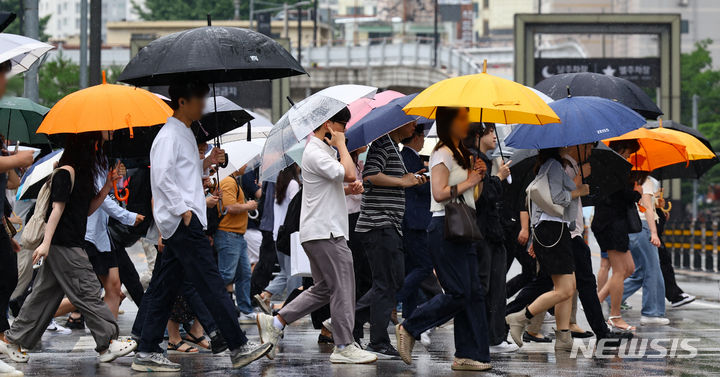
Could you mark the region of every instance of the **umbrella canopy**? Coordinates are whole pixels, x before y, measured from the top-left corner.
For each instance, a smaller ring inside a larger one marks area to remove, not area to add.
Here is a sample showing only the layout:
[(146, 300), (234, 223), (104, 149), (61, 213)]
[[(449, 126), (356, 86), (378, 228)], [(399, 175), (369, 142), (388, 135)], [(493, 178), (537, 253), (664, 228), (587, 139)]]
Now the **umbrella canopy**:
[(705, 136), (699, 131), (673, 121), (660, 121), (648, 122), (645, 127), (650, 129), (654, 129), (658, 132), (674, 135), (684, 141), (688, 153), (689, 163), (683, 163), (675, 164), (660, 168), (653, 171), (652, 175), (659, 179), (682, 178), (689, 178), (698, 179), (719, 162), (712, 146)]
[(265, 140), (274, 125), (268, 118), (255, 112), (248, 110), (244, 110), (254, 118), (254, 119), (247, 123), (249, 126), (247, 130), (243, 129), (236, 129), (228, 132), (222, 135), (223, 142), (228, 142), (242, 140), (247, 140), (247, 133), (250, 132), (251, 140), (258, 138)]
[(482, 73), (451, 78), (436, 83), (424, 90), (407, 105), (404, 109), (407, 114), (421, 116), (434, 120), (437, 107), (469, 107), (469, 117), (471, 122), (489, 122), (505, 124), (517, 123), (536, 124), (556, 123), (561, 121), (550, 107), (534, 92), (521, 84), (486, 73), (486, 62), (484, 62)]
[(145, 127), (164, 123), (172, 114), (171, 108), (151, 92), (138, 88), (122, 85), (107, 84), (103, 73), (103, 84), (97, 85), (69, 94), (56, 103), (47, 114), (37, 132), (46, 134), (75, 133), (106, 130), (111, 131), (127, 128), (132, 136), (134, 127)]
[(3, 97), (0, 101), (0, 132), (4, 135), (7, 140), (15, 140), (29, 144), (44, 144), (48, 143), (48, 138), (44, 135), (36, 133), (45, 115), (50, 109), (36, 103), (29, 99), (21, 97)]
[[(199, 122), (195, 122), (192, 126), (193, 132), (199, 142), (206, 142), (211, 140), (216, 137), (241, 127), (254, 118), (248, 112), (238, 105), (226, 98), (221, 96), (211, 97), (207, 99), (203, 117)], [(215, 110), (215, 101), (217, 101), (217, 110)], [(217, 119), (217, 128), (215, 123)]]
[(362, 98), (351, 103), (348, 107), (351, 113), (351, 118), (345, 128), (349, 129), (362, 118), (369, 114), (371, 110), (384, 105), (397, 98), (403, 97), (404, 94), (391, 90), (387, 90), (376, 94), (374, 98)]
[(406, 114), (403, 109), (409, 102), (417, 96), (417, 93), (391, 100), (388, 104), (376, 108), (360, 120), (356, 125), (346, 132), (348, 150), (352, 151), (357, 149), (370, 143), (384, 135), (412, 121), (416, 121), (420, 124), (426, 125), (428, 129), (434, 122), (426, 118)]
[(0, 33), (0, 62), (11, 60), (12, 66), (11, 70), (7, 76), (9, 78), (15, 75), (26, 71), (38, 60), (46, 53), (50, 50), (54, 48), (54, 46), (20, 35)]
[(146, 86), (169, 85), (175, 81), (185, 79), (190, 76), (209, 83), (214, 83), (282, 78), (306, 73), (299, 63), (276, 41), (260, 33), (247, 29), (232, 27), (207, 26), (178, 32), (156, 39), (140, 50), (136, 56), (131, 59), (119, 77), (119, 81), (138, 86)]
[(556, 100), (566, 97), (568, 89), (576, 96), (597, 96), (617, 101), (634, 110), (644, 117), (650, 119), (655, 119), (663, 113), (660, 109), (644, 91), (633, 83), (625, 79), (613, 76), (596, 73), (583, 72), (554, 75), (538, 83), (535, 88)]
[(19, 200), (36, 198), (42, 186), (46, 180), (51, 174), (62, 156), (63, 149), (58, 149), (41, 158), (32, 165), (25, 173), (22, 178), (16, 194), (16, 199)]
[(226, 167), (219, 169), (219, 176), (221, 180), (243, 167), (261, 154), (265, 140), (260, 139), (256, 139), (250, 142), (242, 140), (223, 144), (223, 148), (228, 155), (228, 163)]
[(600, 97), (577, 97), (573, 96), (554, 101), (549, 105), (560, 118), (562, 123), (555, 123), (540, 125), (531, 125), (525, 124), (516, 126), (512, 132), (505, 140), (506, 145), (514, 148), (535, 149), (542, 149), (578, 145), (595, 142), (610, 137), (620, 136), (645, 125), (645, 120), (633, 110), (619, 103)]
[(337, 85), (320, 91), (292, 106), (289, 111), (285, 113), (269, 133), (267, 140), (263, 149), (260, 176), (260, 181), (274, 181), (281, 170), (295, 162), (287, 152), (300, 143), (305, 143), (305, 138), (317, 128), (349, 104), (361, 98), (374, 96), (377, 88), (360, 85)]
[(687, 151), (683, 141), (672, 135), (668, 135), (644, 128), (640, 128), (621, 136), (603, 140), (608, 146), (611, 141), (628, 140), (637, 140), (640, 146), (639, 151), (630, 156), (629, 160), (636, 170), (651, 171), (666, 166), (681, 163), (687, 164), (689, 160)]

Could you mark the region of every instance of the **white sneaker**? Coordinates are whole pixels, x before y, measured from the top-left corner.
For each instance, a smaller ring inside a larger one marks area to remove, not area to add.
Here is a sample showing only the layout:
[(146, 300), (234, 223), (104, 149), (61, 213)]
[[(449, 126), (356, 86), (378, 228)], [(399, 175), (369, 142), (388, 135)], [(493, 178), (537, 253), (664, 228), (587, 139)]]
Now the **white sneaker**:
[(545, 312), (544, 320), (543, 323), (549, 323), (553, 324), (556, 322), (555, 317), (548, 312)]
[(0, 352), (5, 353), (13, 362), (22, 363), (27, 363), (29, 358), (26, 352), (22, 351), (22, 349), (17, 345), (0, 340)]
[(46, 330), (47, 331), (52, 333), (64, 335), (68, 335), (72, 333), (72, 329), (66, 328), (60, 325), (58, 325), (54, 319), (52, 319)]
[(0, 361), (0, 377), (21, 377), (25, 374), (21, 371), (18, 371), (13, 367), (5, 363), (1, 360)]
[(347, 364), (365, 364), (377, 361), (377, 356), (373, 353), (361, 349), (354, 344), (350, 344), (341, 349), (335, 347), (333, 352), (330, 357), (330, 363)]
[(262, 344), (268, 343), (272, 344), (272, 348), (266, 355), (270, 360), (274, 359), (277, 353), (277, 346), (283, 334), (283, 330), (276, 328), (274, 324), (274, 317), (264, 313), (259, 313), (256, 317), (256, 321), (260, 338)]
[(322, 322), (322, 326), (323, 326), (329, 331), (334, 334), (334, 330), (332, 324), (331, 318), (329, 318)]
[(110, 341), (109, 348), (103, 353), (98, 356), (98, 362), (110, 362), (118, 358), (126, 355), (132, 352), (136, 349), (138, 345), (134, 340), (126, 338), (118, 338)]
[(519, 347), (515, 344), (508, 343), (507, 341), (503, 341), (503, 342), (497, 345), (490, 346), (488, 351), (492, 354), (498, 354), (511, 353), (515, 352), (519, 350)]
[(671, 322), (668, 318), (662, 317), (657, 317), (641, 316), (641, 325), (667, 325)]
[(243, 313), (240, 315), (238, 320), (240, 324), (253, 324), (257, 321), (256, 320), (257, 313), (252, 312), (254, 313)]
[(131, 368), (133, 370), (141, 372), (179, 372), (181, 369), (181, 365), (177, 363), (172, 362), (161, 353), (150, 353), (143, 356), (139, 353), (135, 355)]
[(427, 348), (428, 347), (430, 346), (432, 341), (430, 337), (433, 331), (433, 329), (429, 329), (422, 333), (421, 334), (420, 339), (420, 343)]
[(682, 299), (678, 301), (672, 302), (671, 306), (674, 308), (682, 306), (690, 303), (694, 301), (695, 301), (696, 297), (688, 294), (686, 293), (681, 293)]

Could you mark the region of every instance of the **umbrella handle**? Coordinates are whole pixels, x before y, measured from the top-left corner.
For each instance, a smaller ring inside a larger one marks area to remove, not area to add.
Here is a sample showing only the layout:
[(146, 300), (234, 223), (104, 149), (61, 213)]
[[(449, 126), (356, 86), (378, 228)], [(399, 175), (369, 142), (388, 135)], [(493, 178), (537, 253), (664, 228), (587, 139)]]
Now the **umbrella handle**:
[(221, 168), (226, 168), (228, 165), (228, 159), (229, 157), (227, 153), (225, 153), (225, 161), (222, 163), (217, 165)]
[(258, 210), (255, 210), (248, 212), (248, 218), (253, 219), (253, 220), (258, 218), (259, 214)]
[(117, 186), (117, 180), (113, 182), (114, 194), (117, 200), (123, 202), (127, 203), (127, 201), (129, 197), (129, 192), (127, 188), (124, 188), (120, 191), (118, 191)]

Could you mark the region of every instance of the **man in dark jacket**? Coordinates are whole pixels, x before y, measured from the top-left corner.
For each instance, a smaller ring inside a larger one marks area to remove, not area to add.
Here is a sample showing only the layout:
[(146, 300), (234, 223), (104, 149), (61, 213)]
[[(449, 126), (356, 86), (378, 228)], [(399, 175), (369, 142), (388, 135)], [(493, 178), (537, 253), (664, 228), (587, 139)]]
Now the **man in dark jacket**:
[[(408, 318), (412, 313), (419, 303), (419, 290), (423, 281), (432, 275), (433, 267), (428, 248), (427, 232), (426, 230), (432, 215), (430, 211), (430, 183), (426, 183), (405, 189), (405, 215), (403, 221), (403, 240), (405, 255), (405, 265), (406, 273), (403, 286), (397, 295), (397, 300), (403, 304), (403, 317)], [(401, 156), (407, 170), (411, 172), (418, 172), (427, 168), (419, 153), (424, 144), (424, 134), (422, 125), (418, 125), (414, 134), (410, 137), (402, 141), (403, 145)]]
[(491, 175), (492, 162), (487, 154), (497, 148), (497, 141), (494, 124), (488, 123), (471, 124), (468, 147), (476, 152), (476, 157), (481, 159), (488, 167), (480, 195), (476, 200), (477, 221), (484, 238), (476, 244), (478, 257), (481, 282), (486, 293), (486, 307), (491, 353), (515, 352), (519, 348), (507, 342), (507, 328), (505, 323), (506, 289), (506, 252), (504, 244), (504, 231), (501, 220), (500, 212), (503, 195), (503, 189), (502, 182), (510, 175), (509, 162), (503, 162), (495, 175)]

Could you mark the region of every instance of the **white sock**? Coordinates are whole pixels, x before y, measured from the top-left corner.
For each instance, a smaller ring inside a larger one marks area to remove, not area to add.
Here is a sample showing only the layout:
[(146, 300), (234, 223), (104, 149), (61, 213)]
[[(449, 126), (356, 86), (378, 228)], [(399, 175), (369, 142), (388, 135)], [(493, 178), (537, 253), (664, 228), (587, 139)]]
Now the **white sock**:
[(337, 347), (339, 350), (343, 350), (347, 345), (337, 345)]
[(276, 315), (274, 318), (273, 316), (273, 323), (274, 327), (280, 330), (282, 330), (284, 329), (284, 325), (281, 323), (277, 317)]

